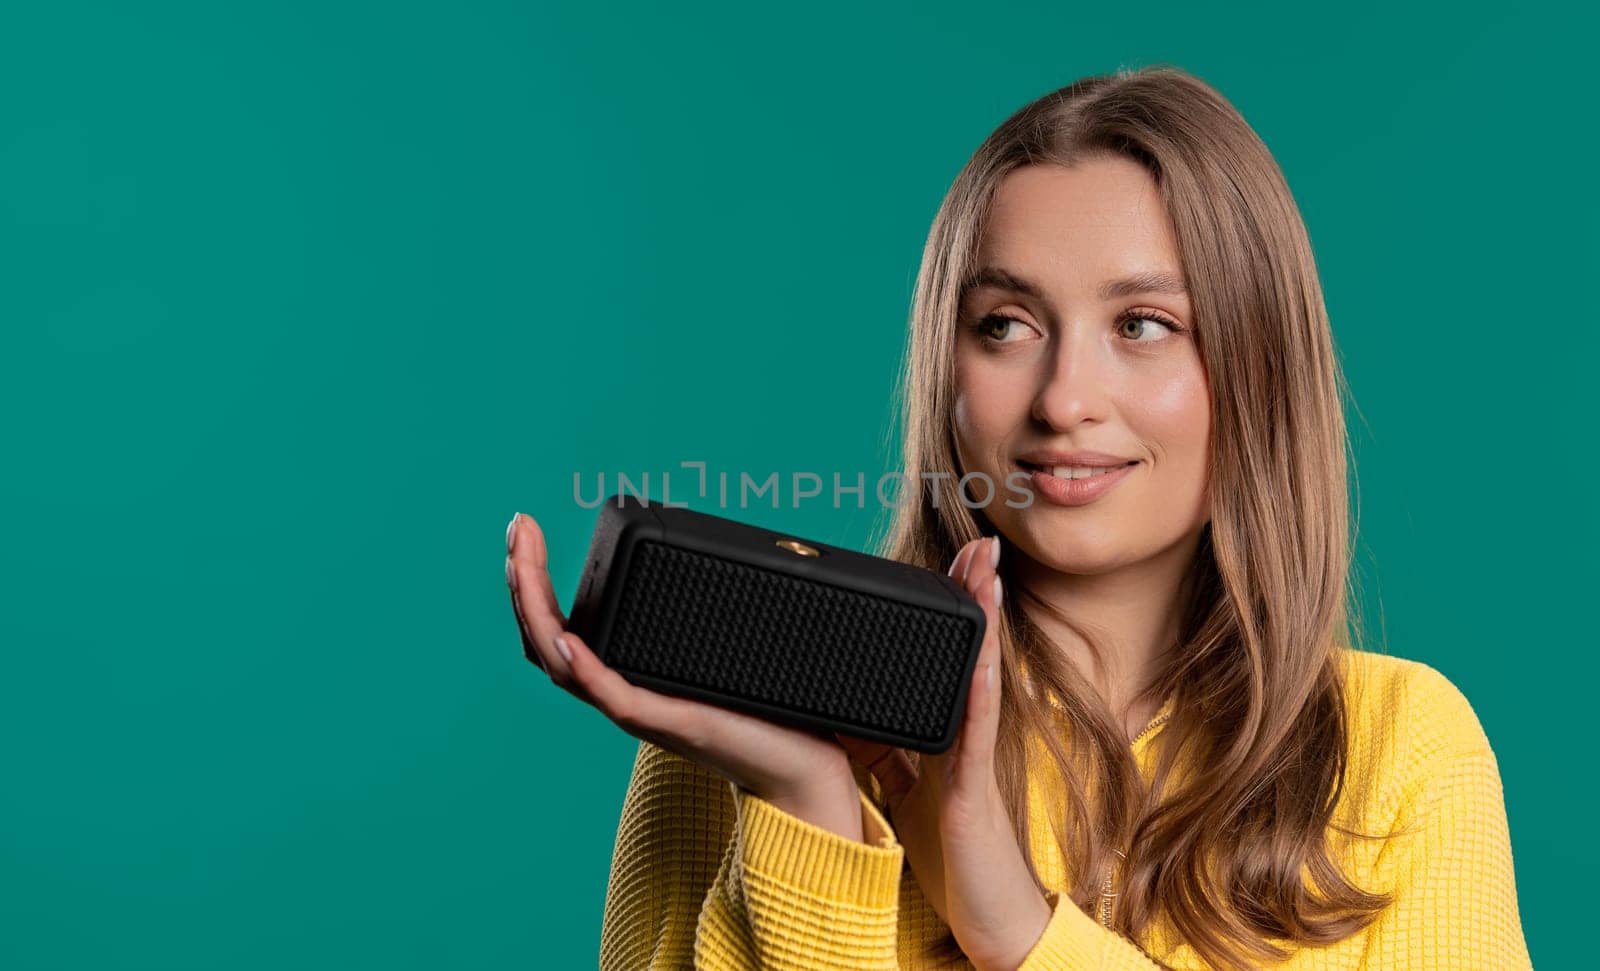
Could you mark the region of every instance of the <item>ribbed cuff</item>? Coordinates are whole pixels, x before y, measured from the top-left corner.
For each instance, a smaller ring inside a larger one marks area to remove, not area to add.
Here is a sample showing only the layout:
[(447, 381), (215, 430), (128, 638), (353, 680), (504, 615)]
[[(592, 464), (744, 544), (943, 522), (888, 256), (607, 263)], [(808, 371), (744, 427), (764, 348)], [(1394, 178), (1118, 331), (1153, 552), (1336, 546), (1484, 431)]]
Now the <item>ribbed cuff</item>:
[(1018, 967), (1016, 971), (1058, 971), (1063, 968), (1084, 968), (1099, 967), (1104, 951), (1108, 931), (1087, 914), (1067, 895), (1055, 895), (1054, 906), (1051, 917), (1040, 938)]
[[(734, 786), (739, 823), (741, 865), (767, 878), (826, 901), (874, 909), (897, 908), (904, 851), (893, 839), (887, 823), (862, 792), (864, 835), (880, 845), (853, 840), (799, 818), (740, 787)], [(882, 828), (878, 833), (871, 832), (874, 826)]]

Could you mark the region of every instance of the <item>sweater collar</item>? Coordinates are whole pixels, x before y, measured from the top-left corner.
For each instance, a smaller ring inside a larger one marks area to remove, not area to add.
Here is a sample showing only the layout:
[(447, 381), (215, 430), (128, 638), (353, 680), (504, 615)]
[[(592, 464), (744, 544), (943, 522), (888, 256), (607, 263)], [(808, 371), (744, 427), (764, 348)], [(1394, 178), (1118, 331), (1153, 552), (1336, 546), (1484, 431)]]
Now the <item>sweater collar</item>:
[(1165, 701), (1142, 730), (1131, 741), (1131, 747), (1135, 755), (1142, 755), (1154, 737), (1160, 733), (1163, 727), (1173, 714), (1176, 698), (1169, 694)]

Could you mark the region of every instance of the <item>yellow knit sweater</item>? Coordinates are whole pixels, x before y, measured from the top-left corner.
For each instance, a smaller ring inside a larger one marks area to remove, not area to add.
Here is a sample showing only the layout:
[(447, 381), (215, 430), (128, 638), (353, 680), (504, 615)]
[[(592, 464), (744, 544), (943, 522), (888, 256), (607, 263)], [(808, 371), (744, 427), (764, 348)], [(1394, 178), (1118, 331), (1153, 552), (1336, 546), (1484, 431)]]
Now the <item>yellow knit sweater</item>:
[[(599, 945), (601, 971), (653, 969), (891, 969), (972, 968), (968, 961), (937, 965), (924, 951), (948, 929), (923, 898), (881, 807), (881, 792), (869, 776), (859, 775), (865, 842), (851, 840), (799, 819), (687, 760), (641, 741), (620, 815)], [(1336, 859), (1364, 889), (1396, 892), (1396, 901), (1369, 928), (1331, 946), (1300, 949), (1278, 969), (1531, 969), (1520, 921), (1505, 808), (1496, 758), (1470, 704), (1452, 683), (1428, 665), (1384, 655), (1344, 650), (1352, 757), (1334, 820), (1363, 832), (1421, 829), (1386, 840), (1335, 841)], [(1176, 970), (1209, 967), (1161, 921), (1134, 943), (1063, 897), (1050, 894), (1054, 914), (1020, 969), (1157, 969), (1150, 956)], [(1035, 810), (1030, 835), (1039, 876), (1053, 892), (1068, 883), (1048, 820)], [(1169, 703), (1132, 745), (1148, 777), (1152, 743), (1170, 711)], [(1035, 783), (1030, 808), (1044, 804)]]

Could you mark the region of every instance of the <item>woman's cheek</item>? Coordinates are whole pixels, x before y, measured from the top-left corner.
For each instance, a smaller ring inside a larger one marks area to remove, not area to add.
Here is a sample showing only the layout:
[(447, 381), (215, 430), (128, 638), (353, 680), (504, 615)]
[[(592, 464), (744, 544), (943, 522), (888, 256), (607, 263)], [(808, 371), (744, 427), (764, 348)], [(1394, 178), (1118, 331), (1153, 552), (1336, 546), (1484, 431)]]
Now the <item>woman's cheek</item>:
[(962, 453), (961, 457), (966, 471), (984, 471), (993, 476), (996, 470), (992, 467), (1010, 426), (1006, 416), (1005, 389), (997, 387), (969, 388), (967, 393), (959, 394), (954, 404), (954, 419)]
[(1198, 369), (1182, 368), (1169, 371), (1153, 378), (1136, 398), (1145, 425), (1165, 438), (1178, 439), (1203, 433), (1209, 420), (1209, 398), (1204, 376)]
[(972, 471), (973, 456), (981, 454), (981, 439), (977, 430), (974, 426), (970, 394), (959, 393), (954, 403), (953, 414), (956, 433), (957, 459), (964, 471)]
[(1175, 508), (1186, 507), (1195, 503), (1194, 516), (1202, 517), (1209, 454), (1210, 412), (1209, 389), (1202, 369), (1197, 366), (1191, 369), (1175, 370), (1146, 385), (1141, 396), (1137, 419), (1133, 419), (1139, 437), (1151, 443), (1164, 481), (1161, 488)]

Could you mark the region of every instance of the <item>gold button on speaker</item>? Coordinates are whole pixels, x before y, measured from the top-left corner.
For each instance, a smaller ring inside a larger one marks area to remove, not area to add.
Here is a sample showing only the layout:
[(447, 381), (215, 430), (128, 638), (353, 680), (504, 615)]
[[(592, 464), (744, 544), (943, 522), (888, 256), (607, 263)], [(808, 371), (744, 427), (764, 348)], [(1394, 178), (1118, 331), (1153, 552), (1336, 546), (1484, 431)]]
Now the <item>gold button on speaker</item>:
[(777, 545), (803, 556), (814, 557), (820, 556), (820, 552), (816, 549), (803, 543), (790, 539), (784, 539), (776, 542)]

